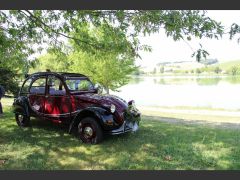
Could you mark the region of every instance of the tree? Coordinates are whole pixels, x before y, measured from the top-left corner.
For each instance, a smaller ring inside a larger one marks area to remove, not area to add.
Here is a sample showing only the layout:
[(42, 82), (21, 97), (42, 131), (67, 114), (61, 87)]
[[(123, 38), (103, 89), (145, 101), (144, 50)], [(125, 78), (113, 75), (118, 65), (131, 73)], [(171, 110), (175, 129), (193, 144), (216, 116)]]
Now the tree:
[(144, 73), (140, 68), (140, 66), (136, 66), (136, 69), (133, 73), (132, 71), (132, 75), (138, 76), (142, 74), (144, 74)]
[(11, 70), (14, 73), (23, 73), (30, 64), (30, 62), (26, 60), (28, 56), (28, 54), (22, 42), (17, 39), (14, 39), (10, 36), (9, 38), (0, 28), (0, 68)]
[(65, 60), (60, 62), (62, 63), (58, 63), (58, 59), (56, 55), (49, 53), (44, 55), (39, 58), (36, 67), (31, 69), (31, 72), (38, 71), (44, 71), (49, 68), (52, 71), (59, 71), (64, 72), (68, 71), (85, 74), (85, 75), (89, 76), (91, 80), (95, 83), (101, 84), (108, 94), (110, 89), (116, 91), (120, 87), (128, 83), (130, 79), (130, 75), (138, 69), (134, 64), (134, 59), (129, 57), (120, 57), (116, 54), (101, 54), (93, 55), (93, 54), (80, 51), (75, 51), (68, 56), (63, 58)]
[(97, 39), (100, 43), (109, 42), (113, 42), (113, 45), (116, 40), (123, 45), (124, 51), (105, 51), (93, 50), (89, 52), (83, 51), (76, 42), (71, 40), (69, 44), (73, 47), (72, 50), (74, 50), (70, 53), (71, 65), (72, 71), (79, 72), (83, 72), (87, 75), (90, 76), (93, 81), (101, 84), (108, 94), (110, 89), (114, 91), (120, 87), (128, 83), (130, 79), (129, 75), (137, 71), (137, 67), (134, 65), (135, 59), (135, 53), (132, 52), (131, 45), (126, 36), (126, 34), (117, 29), (109, 27), (109, 24), (103, 23), (97, 27), (93, 27), (89, 30), (90, 24), (86, 23), (77, 27), (76, 26), (77, 32), (72, 32), (71, 35), (73, 37), (79, 39), (83, 38), (83, 35), (87, 33), (88, 37)]
[[(204, 37), (211, 38), (218, 38), (222, 36), (224, 28), (220, 23), (208, 18), (205, 11), (191, 10), (180, 11), (176, 10), (153, 10), (149, 11), (137, 10), (72, 10), (63, 11), (43, 10), (12, 10), (10, 11), (0, 11), (0, 15), (1, 29), (7, 37), (11, 37), (16, 42), (20, 42), (16, 49), (24, 49), (27, 54), (31, 54), (42, 48), (47, 44), (61, 49), (65, 44), (63, 38), (72, 39), (83, 51), (90, 52), (93, 50), (123, 52), (127, 50), (133, 52), (137, 57), (140, 49), (150, 50), (150, 47), (143, 45), (139, 42), (138, 35), (141, 34), (145, 35), (157, 32), (162, 28), (164, 28), (167, 35), (176, 40), (184, 39), (191, 40), (191, 35), (200, 38)], [(125, 35), (128, 40), (128, 46), (117, 39), (114, 41), (99, 42), (97, 38), (93, 38), (89, 36), (88, 31), (93, 27), (97, 28), (105, 24), (103, 31), (107, 36), (109, 33), (113, 33)], [(79, 32), (79, 27), (87, 23), (91, 24), (83, 33), (81, 38), (78, 38), (71, 36), (71, 32)], [(203, 56), (207, 55), (207, 52), (201, 49), (195, 54), (198, 59)], [(39, 49), (34, 48), (33, 44), (38, 44)]]
[(160, 71), (160, 73), (164, 73), (164, 66), (161, 66)]
[(238, 74), (239, 70), (240, 69), (236, 66), (232, 66), (230, 70), (231, 75), (235, 76), (236, 75)]
[(156, 74), (157, 72), (157, 70), (155, 66), (152, 72), (152, 74)]
[(17, 75), (11, 70), (6, 68), (0, 68), (0, 86), (1, 84), (4, 88), (6, 92), (6, 93), (10, 93), (15, 95), (17, 94), (19, 90), (18, 83), (16, 79)]
[(56, 53), (49, 51), (49, 52), (41, 56), (39, 56), (35, 62), (35, 67), (30, 69), (30, 73), (37, 72), (41, 72), (41, 71), (45, 72), (47, 70), (45, 69), (50, 69), (51, 71), (62, 72), (67, 72), (69, 69), (70, 63), (69, 63), (67, 55), (63, 53), (60, 54), (56, 52)]
[[(149, 11), (137, 10), (73, 10), (62, 11), (44, 10), (11, 10), (9, 11), (0, 11), (0, 26), (1, 54), (4, 67), (12, 67), (16, 68), (16, 64), (21, 65), (18, 70), (22, 71), (22, 74), (26, 73), (33, 64), (30, 58), (35, 52), (40, 52), (47, 47), (52, 47), (54, 53), (59, 53), (63, 55), (81, 53), (85, 54), (96, 63), (102, 64), (114, 68), (122, 67), (123, 69), (116, 80), (116, 83), (111, 83), (101, 80), (104, 84), (110, 88), (115, 89), (126, 82), (124, 73), (132, 71), (133, 58), (139, 57), (139, 50), (151, 51), (150, 47), (142, 43), (138, 40), (139, 35), (147, 35), (158, 32), (162, 28), (164, 28), (167, 36), (172, 37), (175, 41), (183, 39), (191, 40), (191, 35), (200, 38), (204, 37), (211, 38), (221, 38), (224, 28), (220, 23), (208, 18), (205, 11), (191, 10), (182, 11), (172, 10), (153, 10)], [(194, 54), (199, 62), (202, 57), (206, 57), (208, 53), (202, 47)], [(122, 64), (128, 65), (128, 69), (124, 69)], [(84, 66), (89, 68), (89, 74), (92, 70), (89, 66)], [(53, 63), (58, 64), (55, 57)], [(59, 61), (66, 63), (61, 57)], [(96, 62), (99, 58), (102, 62)], [(91, 33), (96, 29), (96, 33)], [(51, 64), (46, 64), (43, 66), (48, 66)], [(122, 57), (125, 57), (125, 63)], [(115, 78), (112, 74), (107, 74), (112, 76)], [(88, 58), (84, 55), (87, 60)]]
[(71, 62), (70, 70), (73, 72), (76, 72), (84, 74), (90, 77), (93, 82), (98, 83), (100, 83), (104, 88), (108, 94), (110, 89), (114, 91), (115, 91), (120, 87), (128, 83), (130, 79), (129, 75), (133, 73), (136, 69), (136, 67), (134, 64), (134, 60), (130, 58), (126, 57), (121, 58), (119, 57), (115, 54), (102, 54), (101, 56), (88, 54), (88, 53), (78, 51), (80, 52), (75, 52), (71, 54), (69, 58)]
[(217, 74), (221, 73), (223, 71), (218, 67), (219, 66), (215, 67), (214, 72)]
[[(78, 46), (75, 41), (70, 41), (68, 46), (71, 46), (71, 50), (68, 55), (57, 51), (54, 52), (60, 54), (58, 55), (52, 53), (54, 49), (53, 49), (47, 54), (38, 58), (38, 62), (36, 68), (32, 71), (45, 71), (45, 69), (50, 69), (53, 71), (70, 71), (84, 74), (91, 77), (92, 80), (99, 83), (103, 86), (107, 93), (109, 93), (109, 90), (116, 90), (120, 87), (128, 83), (130, 79), (129, 75), (137, 71), (137, 67), (134, 64), (134, 54), (130, 51), (126, 51), (121, 53), (112, 51), (108, 52), (103, 51), (93, 50), (90, 52), (83, 51), (81, 47)], [(74, 32), (71, 33), (71, 36), (75, 38), (82, 38), (84, 33), (88, 33), (88, 36), (92, 38), (97, 38), (99, 42), (113, 41), (116, 38), (127, 46), (129, 44), (127, 40), (125, 35), (121, 33), (116, 34), (116, 32), (107, 34), (101, 32), (106, 28), (106, 24), (104, 24), (100, 27), (88, 30), (89, 24), (87, 23), (78, 27), (79, 29), (78, 33)]]
[(16, 38), (12, 38), (11, 36), (6, 36), (6, 35), (0, 28), (0, 85), (2, 85), (5, 89), (7, 93), (10, 93), (16, 95), (19, 89), (18, 84), (18, 79), (22, 78), (24, 73), (26, 72), (28, 68), (32, 63), (26, 60), (28, 56), (27, 50), (23, 44), (20, 40)]
[(202, 72), (201, 69), (197, 68), (196, 71), (197, 74), (200, 74)]

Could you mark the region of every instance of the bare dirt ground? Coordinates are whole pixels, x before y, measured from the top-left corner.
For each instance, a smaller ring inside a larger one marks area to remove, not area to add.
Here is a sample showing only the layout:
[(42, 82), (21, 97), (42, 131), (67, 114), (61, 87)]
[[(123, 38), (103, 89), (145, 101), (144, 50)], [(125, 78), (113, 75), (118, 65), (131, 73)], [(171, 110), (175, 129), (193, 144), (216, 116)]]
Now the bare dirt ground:
[(146, 119), (157, 120), (163, 122), (173, 123), (178, 124), (195, 125), (199, 125), (203, 126), (212, 127), (224, 128), (233, 129), (240, 129), (240, 123), (230, 122), (214, 122), (203, 120), (194, 120), (184, 119), (172, 118), (166, 117), (148, 116), (143, 114), (143, 117)]
[(139, 109), (141, 112), (144, 118), (149, 119), (156, 120), (164, 122), (179, 124), (198, 125), (210, 127), (228, 128), (235, 129), (240, 129), (240, 112), (229, 111), (211, 110), (198, 110), (176, 109), (158, 108), (140, 107)]

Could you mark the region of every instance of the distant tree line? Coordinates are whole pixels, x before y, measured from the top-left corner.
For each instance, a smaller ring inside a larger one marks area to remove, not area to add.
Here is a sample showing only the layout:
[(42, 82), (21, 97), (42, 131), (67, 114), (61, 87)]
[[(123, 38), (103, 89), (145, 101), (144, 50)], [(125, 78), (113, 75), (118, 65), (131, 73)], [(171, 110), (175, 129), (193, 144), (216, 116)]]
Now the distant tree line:
[(240, 65), (234, 65), (232, 66), (226, 70), (223, 69), (218, 66), (207, 66), (200, 68), (186, 70), (182, 69), (176, 69), (174, 70), (170, 68), (166, 73), (164, 66), (161, 66), (159, 70), (159, 72), (156, 67), (154, 68), (153, 68), (152, 72), (148, 73), (144, 72), (141, 73), (144, 74), (154, 74), (152, 75), (164, 74), (168, 73), (175, 74), (224, 74), (236, 76), (236, 75), (240, 75)]

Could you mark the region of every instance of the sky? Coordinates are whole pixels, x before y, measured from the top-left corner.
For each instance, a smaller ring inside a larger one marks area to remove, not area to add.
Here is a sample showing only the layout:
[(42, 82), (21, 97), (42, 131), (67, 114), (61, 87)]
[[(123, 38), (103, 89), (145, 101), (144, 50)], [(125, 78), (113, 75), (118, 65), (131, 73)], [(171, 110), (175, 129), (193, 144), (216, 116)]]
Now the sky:
[[(200, 40), (192, 37), (192, 40), (187, 43), (182, 40), (175, 42), (171, 37), (167, 37), (163, 29), (158, 33), (145, 37), (140, 37), (140, 43), (150, 45), (152, 48), (152, 52), (148, 52), (140, 51), (140, 55), (143, 59), (137, 59), (136, 64), (147, 67), (151, 67), (155, 66), (158, 62), (173, 61), (195, 61), (196, 59), (191, 57), (192, 53), (193, 53), (192, 49), (195, 50), (199, 49), (199, 43), (201, 43), (204, 49), (206, 49), (210, 55), (207, 57), (217, 59), (221, 62), (235, 60), (240, 59), (240, 44), (238, 44), (236, 39), (232, 40), (229, 40), (229, 34), (224, 35), (222, 39), (218, 40), (204, 38)], [(226, 28), (230, 27), (232, 23), (236, 23), (240, 24), (240, 10), (208, 10), (207, 15), (211, 18), (222, 23)]]

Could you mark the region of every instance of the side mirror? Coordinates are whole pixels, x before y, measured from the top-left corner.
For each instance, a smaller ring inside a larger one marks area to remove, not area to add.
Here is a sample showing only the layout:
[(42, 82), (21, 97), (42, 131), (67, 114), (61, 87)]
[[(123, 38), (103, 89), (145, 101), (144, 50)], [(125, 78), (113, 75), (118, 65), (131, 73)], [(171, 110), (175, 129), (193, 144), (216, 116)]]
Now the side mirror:
[(94, 89), (97, 94), (99, 91), (99, 84), (97, 82), (94, 86)]
[(102, 93), (102, 89), (100, 84), (98, 83), (97, 82), (94, 86), (94, 91), (95, 89), (96, 93)]
[(99, 89), (99, 87), (100, 87), (98, 83), (97, 82), (94, 86), (94, 89)]

